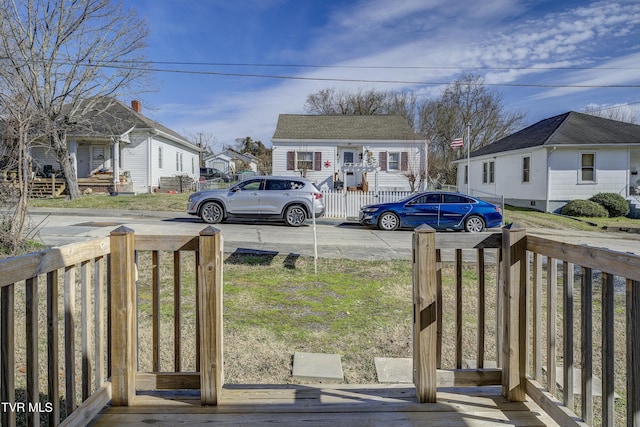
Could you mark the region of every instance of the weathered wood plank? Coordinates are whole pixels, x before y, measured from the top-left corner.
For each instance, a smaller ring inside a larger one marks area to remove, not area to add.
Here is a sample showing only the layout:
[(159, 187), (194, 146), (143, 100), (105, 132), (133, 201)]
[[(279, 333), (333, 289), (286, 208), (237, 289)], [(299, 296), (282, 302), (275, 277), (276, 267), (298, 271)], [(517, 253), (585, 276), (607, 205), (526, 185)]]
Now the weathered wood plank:
[(432, 351), (437, 347), (436, 312), (436, 261), (435, 230), (427, 226), (420, 226), (414, 231), (413, 238), (413, 296), (414, 312), (413, 327), (414, 357), (413, 361), (414, 369), (414, 382), (419, 402), (435, 402), (436, 396), (436, 352)]
[(94, 287), (94, 335), (95, 353), (94, 364), (95, 374), (94, 372), (96, 387), (100, 387), (104, 381), (104, 353), (106, 348), (104, 335), (105, 323), (105, 298), (104, 294), (105, 290), (104, 283), (104, 257), (97, 257), (94, 262), (94, 275), (93, 279)]
[(82, 377), (81, 382), (81, 389), (82, 401), (86, 400), (92, 393), (91, 386), (91, 375), (93, 367), (93, 354), (91, 344), (92, 327), (91, 316), (91, 291), (90, 286), (92, 282), (91, 278), (92, 272), (91, 264), (88, 260), (81, 264), (81, 324), (82, 356), (81, 373)]
[(574, 324), (574, 265), (565, 261), (562, 265), (563, 270), (563, 367), (563, 382), (564, 386), (563, 395), (563, 404), (568, 408), (573, 411), (575, 402), (573, 390), (572, 390), (574, 382)]
[(627, 339), (627, 414), (628, 425), (633, 426), (640, 426), (640, 282), (636, 281), (626, 280), (626, 297), (627, 315), (626, 319)]
[(104, 407), (108, 404), (112, 397), (111, 389), (112, 385), (110, 382), (105, 382), (84, 402), (82, 406), (78, 408), (75, 412), (66, 418), (60, 425), (62, 427), (82, 426), (86, 425), (97, 416)]
[[(0, 398), (1, 402), (9, 404), (15, 403), (15, 289), (14, 285), (9, 285), (1, 288), (0, 293)], [(7, 426), (12, 427), (16, 425), (16, 411), (0, 411), (0, 421), (2, 426)]]
[(174, 372), (181, 372), (182, 345), (181, 336), (182, 336), (181, 327), (182, 323), (181, 310), (181, 296), (182, 284), (181, 261), (181, 251), (173, 251), (173, 292), (174, 304), (173, 308), (174, 324), (174, 334), (173, 338), (174, 344)]
[(463, 340), (462, 331), (463, 316), (462, 287), (462, 266), (463, 262), (462, 257), (462, 249), (456, 249), (455, 252), (455, 328), (455, 369), (462, 369), (463, 356), (462, 345)]
[(614, 377), (615, 359), (614, 345), (615, 339), (614, 333), (615, 327), (614, 315), (615, 315), (613, 276), (614, 275), (602, 272), (602, 277), (602, 415), (603, 425), (609, 426), (613, 426), (615, 421), (615, 381)]
[(134, 231), (125, 227), (121, 227), (111, 233), (111, 260), (110, 264), (111, 278), (111, 313), (112, 323), (111, 327), (112, 405), (117, 406), (126, 406), (133, 402), (136, 391), (135, 377), (136, 371), (136, 353), (137, 345), (135, 309), (136, 300), (135, 289), (135, 275)]
[(152, 315), (152, 367), (153, 371), (158, 372), (161, 370), (160, 359), (161, 361), (160, 350), (161, 335), (160, 332), (160, 297), (161, 273), (160, 266), (161, 256), (159, 251), (154, 250), (152, 253)]
[[(31, 404), (38, 404), (40, 400), (39, 397), (39, 364), (38, 341), (38, 277), (30, 278), (25, 281), (25, 307), (26, 317), (25, 328), (26, 350), (27, 388), (27, 402)], [(30, 410), (27, 414), (27, 425), (37, 427), (40, 425), (40, 417), (38, 412)]]
[(98, 256), (106, 255), (110, 251), (108, 237), (58, 247), (47, 250), (9, 258), (0, 261), (0, 269), (3, 273), (0, 276), (0, 287), (6, 286), (19, 281), (23, 280), (28, 277), (34, 277), (45, 274), (51, 271), (64, 268)]
[(442, 267), (441, 250), (436, 248), (436, 326), (437, 330), (436, 334), (437, 338), (436, 353), (436, 368), (441, 370), (442, 352), (443, 326), (443, 302)]
[(557, 386), (556, 383), (556, 365), (557, 345), (556, 341), (557, 335), (557, 260), (549, 256), (547, 259), (547, 369), (547, 384), (548, 390), (552, 395), (556, 393)]
[(478, 249), (477, 254), (477, 281), (478, 297), (477, 316), (478, 320), (477, 333), (476, 366), (480, 369), (484, 368), (485, 352), (485, 326), (486, 304), (485, 287), (486, 283), (485, 276), (485, 262), (484, 249)]
[(201, 351), (199, 368), (201, 377), (201, 403), (205, 405), (216, 405), (220, 399), (223, 381), (223, 305), (222, 301), (223, 293), (223, 257), (222, 238), (220, 230), (213, 227), (209, 227), (200, 232), (199, 247), (200, 257), (197, 271), (199, 284), (198, 307), (200, 313), (199, 326)]
[(48, 377), (47, 375), (48, 398), (52, 405), (51, 410), (48, 415), (48, 426), (57, 426), (60, 421), (60, 410), (59, 371), (59, 348), (58, 321), (59, 277), (58, 270), (47, 273), (47, 357)]
[(502, 234), (498, 232), (483, 232), (479, 233), (436, 233), (436, 247), (440, 249), (485, 249), (500, 248), (502, 243)]
[(526, 392), (537, 405), (544, 411), (561, 425), (564, 427), (589, 427), (587, 424), (578, 419), (575, 415), (550, 393), (544, 390), (543, 386), (535, 381), (531, 380), (526, 380)]
[(187, 251), (195, 251), (198, 247), (198, 237), (191, 235), (162, 235), (158, 236), (150, 235), (136, 235), (135, 240), (135, 249), (141, 251), (167, 251), (172, 252), (184, 250)]
[(542, 275), (542, 255), (535, 253), (533, 256), (533, 268), (532, 291), (532, 331), (533, 337), (532, 341), (533, 351), (533, 379), (540, 382), (542, 378)]
[(64, 272), (64, 321), (65, 325), (64, 342), (65, 368), (65, 405), (67, 414), (71, 414), (76, 408), (76, 363), (75, 356), (76, 346), (75, 342), (76, 308), (75, 288), (76, 274), (76, 265), (66, 266)]
[(503, 253), (502, 257), (504, 266), (503, 271), (505, 287), (504, 292), (504, 319), (503, 388), (506, 398), (510, 401), (524, 401), (526, 392), (525, 380), (526, 376), (526, 333), (527, 323), (524, 309), (526, 304), (526, 285), (527, 281), (526, 272), (526, 231), (514, 225), (503, 227)]
[(572, 244), (544, 238), (529, 235), (527, 239), (527, 249), (533, 252), (538, 253), (581, 266), (586, 266), (598, 271), (606, 271), (614, 275), (635, 280), (640, 280), (640, 269), (634, 267), (640, 264), (640, 256), (633, 254), (615, 251), (604, 248), (597, 248), (589, 246)]
[(581, 292), (581, 363), (582, 367), (581, 372), (581, 415), (583, 420), (589, 425), (593, 425), (593, 329), (593, 299), (592, 276), (592, 270), (586, 267), (582, 267)]

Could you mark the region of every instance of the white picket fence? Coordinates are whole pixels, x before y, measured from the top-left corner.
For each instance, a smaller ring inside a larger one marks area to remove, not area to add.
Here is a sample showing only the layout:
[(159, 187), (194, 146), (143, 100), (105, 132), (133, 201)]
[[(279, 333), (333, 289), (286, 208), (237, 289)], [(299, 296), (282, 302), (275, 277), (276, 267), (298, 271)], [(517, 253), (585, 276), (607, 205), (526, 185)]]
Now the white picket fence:
[(370, 204), (390, 202), (399, 200), (412, 194), (408, 191), (378, 192), (377, 194), (373, 192), (351, 191), (344, 192), (340, 191), (322, 191), (323, 199), (325, 206), (325, 217), (330, 218), (358, 218), (361, 206)]

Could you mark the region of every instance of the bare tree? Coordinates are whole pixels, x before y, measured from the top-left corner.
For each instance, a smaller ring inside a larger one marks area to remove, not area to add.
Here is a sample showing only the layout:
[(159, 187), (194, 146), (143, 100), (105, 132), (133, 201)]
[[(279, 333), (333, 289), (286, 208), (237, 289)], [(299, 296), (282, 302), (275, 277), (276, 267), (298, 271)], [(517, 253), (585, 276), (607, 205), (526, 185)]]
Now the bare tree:
[(24, 94), (10, 93), (5, 90), (0, 89), (0, 113), (2, 117), (2, 129), (0, 151), (1, 167), (3, 175), (0, 186), (0, 203), (2, 210), (0, 233), (0, 247), (11, 256), (21, 251), (27, 242), (25, 235), (27, 229), (29, 199), (32, 181), (32, 169), (30, 159), (30, 149), (34, 141), (42, 135), (38, 132), (42, 129), (41, 117), (30, 106)]
[(628, 106), (624, 105), (617, 105), (619, 106), (604, 108), (598, 108), (590, 106), (585, 107), (584, 112), (588, 114), (600, 117), (634, 124), (639, 124), (638, 114), (633, 112)]
[(415, 122), (417, 99), (414, 93), (407, 91), (382, 91), (371, 89), (366, 91), (358, 90), (354, 92), (346, 91), (338, 91), (333, 88), (327, 88), (307, 96), (304, 107), (307, 113), (329, 115), (362, 115), (393, 114), (403, 116), (413, 128)]
[(26, 92), (29, 103), (47, 120), (44, 124), (46, 143), (55, 154), (64, 174), (71, 199), (82, 196), (78, 188), (74, 160), (75, 153), (70, 149), (67, 139), (67, 131), (75, 126), (81, 116), (86, 117), (93, 107), (91, 100), (106, 96), (116, 96), (127, 91), (134, 92), (137, 85), (144, 85), (143, 77), (147, 75), (143, 53), (148, 30), (146, 23), (139, 18), (134, 10), (125, 10), (121, 4), (114, 4), (109, 0), (15, 0), (2, 2), (0, 6), (0, 55), (4, 60), (4, 67), (11, 70), (15, 78), (4, 82), (14, 92)]
[(462, 150), (466, 151), (468, 142), (471, 152), (506, 136), (523, 125), (524, 112), (505, 112), (500, 93), (488, 89), (483, 83), (483, 79), (473, 74), (467, 74), (445, 88), (440, 98), (423, 104), (419, 106), (419, 131), (429, 139), (429, 154), (430, 176), (441, 175), (447, 183), (454, 183), (456, 178), (456, 169), (453, 160), (463, 155), (459, 150), (450, 148), (451, 140), (462, 137), (466, 146)]

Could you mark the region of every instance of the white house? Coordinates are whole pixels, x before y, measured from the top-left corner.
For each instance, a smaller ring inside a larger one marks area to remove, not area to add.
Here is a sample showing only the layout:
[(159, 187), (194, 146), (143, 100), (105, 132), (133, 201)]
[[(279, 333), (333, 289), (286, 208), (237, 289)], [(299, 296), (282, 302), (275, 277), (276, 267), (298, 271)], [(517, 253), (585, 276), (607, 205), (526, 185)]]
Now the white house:
[[(199, 176), (199, 160), (201, 149), (176, 132), (144, 116), (141, 112), (141, 105), (139, 101), (132, 101), (130, 108), (116, 99), (104, 97), (97, 100), (91, 109), (80, 117), (76, 126), (67, 133), (67, 140), (78, 178), (88, 178), (98, 176), (109, 176), (113, 183), (113, 189), (118, 188), (121, 176), (126, 176), (134, 192), (144, 193), (153, 191), (159, 187), (161, 177), (188, 176), (196, 181)], [(32, 158), (41, 170), (59, 170), (60, 167), (54, 155), (45, 146), (33, 147)]]
[(426, 139), (415, 133), (403, 117), (391, 115), (298, 115), (280, 114), (272, 142), (272, 169), (274, 175), (289, 175), (304, 176), (322, 188), (338, 188), (343, 187), (349, 190), (380, 191), (401, 191), (410, 189), (409, 176), (418, 177), (426, 172)]
[(600, 192), (612, 192), (627, 197), (638, 194), (640, 186), (640, 126), (576, 112), (568, 112), (541, 121), (471, 153), (469, 157), (457, 160), (458, 168), (457, 181), (459, 190), (476, 196), (489, 198), (503, 196), (507, 204), (552, 212), (556, 211), (569, 201), (575, 199), (586, 199)]
[(205, 157), (204, 162), (206, 167), (216, 168), (230, 175), (240, 173), (245, 169), (247, 169), (256, 174), (259, 174), (259, 168), (260, 160), (255, 156), (250, 153), (244, 153), (244, 154), (230, 148), (228, 148), (219, 153)]

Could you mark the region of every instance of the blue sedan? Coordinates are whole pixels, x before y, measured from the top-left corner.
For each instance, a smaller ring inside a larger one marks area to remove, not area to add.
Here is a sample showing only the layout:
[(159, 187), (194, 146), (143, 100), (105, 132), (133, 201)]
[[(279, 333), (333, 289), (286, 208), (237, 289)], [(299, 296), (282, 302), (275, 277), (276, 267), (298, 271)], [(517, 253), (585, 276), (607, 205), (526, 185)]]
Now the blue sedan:
[(465, 230), (469, 232), (479, 232), (487, 228), (499, 227), (502, 223), (502, 216), (501, 209), (497, 206), (484, 201), (460, 193), (442, 192), (426, 192), (412, 195), (400, 201), (363, 206), (360, 211), (359, 221), (362, 225), (375, 226), (382, 230), (395, 230), (399, 228), (414, 228), (425, 223), (435, 229), (442, 229)]

